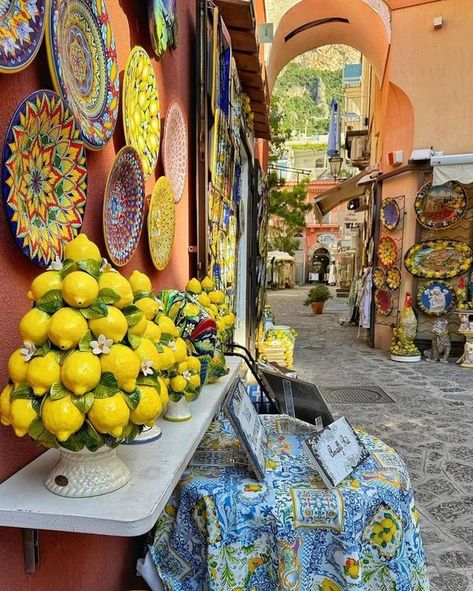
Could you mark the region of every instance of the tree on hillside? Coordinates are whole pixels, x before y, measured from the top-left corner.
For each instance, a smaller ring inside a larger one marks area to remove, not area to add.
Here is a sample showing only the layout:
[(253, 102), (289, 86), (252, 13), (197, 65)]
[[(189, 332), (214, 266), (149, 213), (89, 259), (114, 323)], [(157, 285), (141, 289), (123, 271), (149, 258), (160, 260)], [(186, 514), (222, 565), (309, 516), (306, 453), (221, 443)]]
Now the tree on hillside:
[(268, 245), (269, 250), (279, 250), (287, 252), (292, 255), (298, 246), (298, 239), (294, 237), (303, 230), (306, 224), (305, 219), (307, 212), (311, 210), (312, 206), (307, 202), (307, 195), (308, 181), (306, 180), (292, 186), (278, 185), (276, 177), (271, 175), (270, 179), (269, 210)]

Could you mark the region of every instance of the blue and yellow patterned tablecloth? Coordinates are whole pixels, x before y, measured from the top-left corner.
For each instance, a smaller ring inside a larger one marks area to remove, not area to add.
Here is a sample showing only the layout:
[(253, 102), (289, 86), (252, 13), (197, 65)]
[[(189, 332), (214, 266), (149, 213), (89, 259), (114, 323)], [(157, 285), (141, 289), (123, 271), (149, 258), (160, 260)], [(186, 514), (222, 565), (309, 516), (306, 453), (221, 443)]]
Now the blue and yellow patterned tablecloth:
[[(362, 432), (360, 436), (372, 455), (339, 486), (331, 491), (327, 490), (316, 471), (311, 468), (301, 447), (301, 442), (309, 434), (299, 433), (290, 419), (279, 416), (264, 416), (269, 443), (266, 479), (260, 483), (250, 477), (245, 467), (189, 466), (156, 525), (152, 554), (157, 570), (167, 589), (183, 591), (427, 591), (429, 587), (413, 492), (405, 465), (393, 449), (374, 437)], [(228, 423), (224, 420), (214, 422), (199, 447), (201, 459), (207, 451), (222, 450), (227, 453), (240, 445)]]

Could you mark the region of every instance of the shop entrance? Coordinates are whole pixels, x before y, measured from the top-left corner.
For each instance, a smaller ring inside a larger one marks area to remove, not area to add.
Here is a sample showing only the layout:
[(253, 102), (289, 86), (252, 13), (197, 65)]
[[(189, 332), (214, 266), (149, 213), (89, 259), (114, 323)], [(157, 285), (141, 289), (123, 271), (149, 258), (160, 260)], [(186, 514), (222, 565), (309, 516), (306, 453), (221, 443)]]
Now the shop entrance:
[(312, 258), (311, 265), (312, 269), (311, 269), (309, 277), (310, 281), (316, 281), (326, 283), (328, 274), (328, 267), (330, 263), (330, 255), (329, 251), (325, 248), (321, 247), (314, 251)]

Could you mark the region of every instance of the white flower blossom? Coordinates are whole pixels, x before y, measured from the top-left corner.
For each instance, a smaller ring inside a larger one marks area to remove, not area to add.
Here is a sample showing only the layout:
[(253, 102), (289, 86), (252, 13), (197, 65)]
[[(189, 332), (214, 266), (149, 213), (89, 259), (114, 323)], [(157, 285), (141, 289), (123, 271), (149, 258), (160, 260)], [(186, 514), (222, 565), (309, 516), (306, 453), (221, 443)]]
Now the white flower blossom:
[(102, 258), (102, 263), (100, 269), (100, 271), (101, 273), (106, 272), (117, 272), (108, 261), (106, 258)]
[(189, 381), (192, 376), (193, 375), (191, 371), (187, 370), (183, 372), (182, 375), (186, 380), (187, 381)]
[(176, 351), (176, 341), (174, 340), (170, 340), (167, 344), (167, 345), (172, 351)]
[(110, 354), (110, 348), (113, 343), (113, 339), (107, 339), (104, 334), (100, 334), (96, 341), (91, 341), (90, 344), (93, 354), (97, 355), (104, 354)]
[(64, 270), (63, 269), (63, 263), (59, 257), (55, 257), (57, 258), (48, 266), (47, 270), (58, 271)]
[(141, 364), (141, 372), (142, 372), (144, 376), (152, 375), (153, 371), (153, 361), (151, 360), (143, 360)]
[(27, 342), (25, 342), (20, 350), (21, 355), (25, 356), (24, 357), (25, 362), (26, 362), (30, 361), (34, 354), (36, 350), (36, 348), (34, 344)]

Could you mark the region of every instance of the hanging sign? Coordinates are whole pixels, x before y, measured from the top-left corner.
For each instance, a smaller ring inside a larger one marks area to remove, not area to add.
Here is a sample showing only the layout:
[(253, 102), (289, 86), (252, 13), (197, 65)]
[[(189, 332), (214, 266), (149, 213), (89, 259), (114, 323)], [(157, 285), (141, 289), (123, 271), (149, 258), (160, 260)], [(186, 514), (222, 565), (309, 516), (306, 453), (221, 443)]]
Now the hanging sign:
[(337, 240), (336, 236), (332, 234), (325, 233), (323, 234), (318, 235), (317, 240), (320, 244), (327, 245), (334, 244)]

